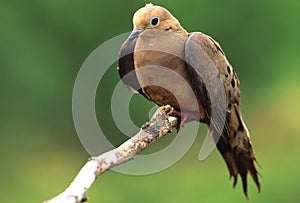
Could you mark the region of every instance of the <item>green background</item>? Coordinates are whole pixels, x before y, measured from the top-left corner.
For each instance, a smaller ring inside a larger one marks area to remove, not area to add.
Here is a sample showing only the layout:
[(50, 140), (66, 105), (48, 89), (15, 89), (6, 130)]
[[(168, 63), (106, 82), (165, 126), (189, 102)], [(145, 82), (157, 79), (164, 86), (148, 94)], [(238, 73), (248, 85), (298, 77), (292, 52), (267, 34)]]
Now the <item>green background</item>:
[[(145, 5), (145, 1), (60, 0), (22, 1), (0, 0), (0, 102), (1, 106), (0, 123), (1, 143), (0, 152), (1, 162), (0, 177), (1, 187), (0, 194), (2, 202), (41, 202), (64, 190), (89, 156), (77, 137), (72, 117), (72, 91), (77, 74), (83, 62), (94, 49), (109, 39), (132, 29), (132, 16), (137, 9)], [(152, 3), (162, 5), (171, 11), (188, 31), (201, 31), (210, 35), (219, 42), (236, 71), (241, 81), (243, 115), (249, 129), (257, 158), (262, 166), (259, 170), (261, 174), (262, 190), (259, 195), (253, 182), (249, 178), (249, 193), (251, 202), (300, 202), (299, 192), (300, 172), (299, 154), (300, 128), (299, 117), (300, 113), (299, 74), (300, 54), (299, 50), (300, 22), (300, 2), (290, 0), (234, 1), (209, 0), (205, 1), (153, 0)], [(159, 173), (145, 176), (129, 176), (110, 171), (101, 176), (88, 193), (91, 203), (102, 202), (118, 203), (123, 202), (209, 202), (248, 202), (242, 193), (240, 180), (235, 190), (232, 189), (225, 164), (216, 149), (204, 162), (197, 159), (200, 148), (206, 134), (206, 127), (203, 124), (195, 143), (184, 157), (170, 168)], [(97, 115), (106, 115), (99, 123), (106, 131), (106, 135), (117, 146), (127, 138), (117, 130), (108, 111), (111, 92), (119, 79), (115, 63), (105, 75), (99, 86), (97, 94)], [(153, 105), (137, 94), (133, 99), (130, 110), (133, 121), (139, 126), (147, 120), (148, 111)], [(156, 150), (172, 141), (172, 138), (164, 138), (147, 151)]]

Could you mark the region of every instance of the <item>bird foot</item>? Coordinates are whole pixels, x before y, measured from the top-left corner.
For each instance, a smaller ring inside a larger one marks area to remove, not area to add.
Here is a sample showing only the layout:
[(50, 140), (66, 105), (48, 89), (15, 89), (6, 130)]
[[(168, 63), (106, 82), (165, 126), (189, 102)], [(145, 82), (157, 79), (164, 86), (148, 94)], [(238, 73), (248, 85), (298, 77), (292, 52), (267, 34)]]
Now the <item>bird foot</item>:
[(178, 111), (173, 109), (169, 114), (170, 116), (174, 116), (178, 118), (180, 122), (178, 122), (177, 126), (176, 124), (177, 133), (179, 133), (179, 132), (184, 126), (184, 124), (190, 121), (195, 120), (199, 120), (195, 114), (191, 113), (186, 113)]

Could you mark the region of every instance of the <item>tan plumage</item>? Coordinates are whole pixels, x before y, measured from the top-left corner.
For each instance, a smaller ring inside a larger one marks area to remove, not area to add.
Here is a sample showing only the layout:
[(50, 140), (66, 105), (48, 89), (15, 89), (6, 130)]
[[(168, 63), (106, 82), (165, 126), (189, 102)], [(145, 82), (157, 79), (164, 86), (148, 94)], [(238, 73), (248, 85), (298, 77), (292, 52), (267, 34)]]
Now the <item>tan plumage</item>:
[[(208, 36), (199, 32), (189, 33), (182, 28), (178, 20), (168, 11), (164, 8), (149, 4), (140, 9), (134, 14), (133, 21), (134, 29), (131, 35), (123, 45), (120, 51), (119, 66), (119, 72), (124, 83), (132, 89), (137, 90), (147, 98), (159, 105), (171, 105), (182, 115), (189, 115), (189, 120), (198, 120), (205, 123), (210, 126), (209, 131), (225, 161), (230, 172), (230, 176), (234, 176), (234, 186), (236, 185), (238, 173), (241, 176), (245, 195), (247, 196), (247, 173), (250, 173), (259, 190), (260, 190), (260, 184), (257, 175), (257, 171), (254, 164), (255, 158), (249, 137), (249, 133), (243, 120), (240, 110), (240, 98), (239, 81), (236, 74), (226, 58), (224, 53), (218, 43)], [(222, 100), (222, 92), (224, 96), (224, 103), (217, 104)], [(177, 74), (171, 74), (163, 68), (167, 70), (173, 71)], [(214, 108), (217, 113), (213, 114)], [(130, 77), (125, 76), (129, 73)], [(182, 79), (187, 82), (181, 82)], [(224, 123), (220, 122), (224, 119)]]

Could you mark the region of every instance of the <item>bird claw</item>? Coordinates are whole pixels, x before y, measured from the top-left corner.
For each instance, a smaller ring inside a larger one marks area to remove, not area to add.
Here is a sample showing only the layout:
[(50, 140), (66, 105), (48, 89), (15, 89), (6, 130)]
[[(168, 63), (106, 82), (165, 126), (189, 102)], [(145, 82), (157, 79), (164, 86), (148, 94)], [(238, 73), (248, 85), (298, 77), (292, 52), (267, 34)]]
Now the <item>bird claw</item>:
[(181, 120), (180, 118), (180, 121), (179, 125), (176, 126), (177, 132), (178, 134), (179, 132), (182, 128), (183, 128), (185, 123), (188, 121), (189, 115), (187, 114), (185, 114), (183, 119)]
[(199, 120), (195, 118), (196, 116), (194, 114), (190, 113), (184, 113), (173, 109), (169, 114), (170, 116), (174, 116), (178, 118), (180, 122), (178, 123), (176, 127), (177, 133), (179, 133), (179, 131), (185, 126), (183, 125), (189, 121), (194, 120)]

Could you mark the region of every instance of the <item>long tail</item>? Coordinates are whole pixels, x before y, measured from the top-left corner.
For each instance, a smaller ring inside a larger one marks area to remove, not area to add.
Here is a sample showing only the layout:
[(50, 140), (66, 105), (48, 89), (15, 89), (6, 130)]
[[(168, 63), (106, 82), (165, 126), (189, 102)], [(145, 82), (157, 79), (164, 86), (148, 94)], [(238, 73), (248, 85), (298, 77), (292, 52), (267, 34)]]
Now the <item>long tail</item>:
[(249, 133), (247, 128), (243, 121), (239, 108), (235, 103), (232, 107), (230, 112), (227, 117), (227, 127), (223, 131), (223, 132), (220, 138), (219, 134), (213, 130), (210, 132), (217, 144), (218, 149), (222, 155), (226, 163), (229, 170), (230, 176), (234, 178), (233, 186), (235, 187), (237, 182), (237, 177), (239, 173), (242, 180), (244, 194), (248, 199), (247, 188), (247, 176), (248, 172), (250, 173), (259, 191), (260, 191), (260, 183), (258, 177), (258, 172), (254, 164), (254, 162), (256, 159), (254, 155), (252, 146), (249, 137)]

